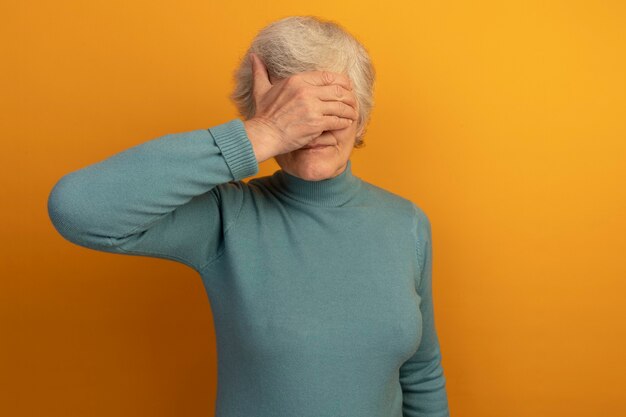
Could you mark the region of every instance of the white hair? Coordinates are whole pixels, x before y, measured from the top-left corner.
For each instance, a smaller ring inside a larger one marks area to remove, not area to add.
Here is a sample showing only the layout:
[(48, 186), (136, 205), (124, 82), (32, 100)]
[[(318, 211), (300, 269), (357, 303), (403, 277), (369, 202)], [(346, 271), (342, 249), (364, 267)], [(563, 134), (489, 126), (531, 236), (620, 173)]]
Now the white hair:
[(375, 78), (375, 71), (366, 48), (352, 35), (345, 30), (340, 24), (314, 16), (289, 16), (273, 22), (261, 29), (242, 58), (238, 67), (234, 72), (235, 88), (230, 97), (243, 117), (249, 119), (255, 115), (255, 105), (252, 93), (253, 79), (249, 54), (253, 51), (264, 63), (270, 77), (278, 79), (287, 78), (295, 74), (306, 71), (325, 70), (345, 74), (351, 79), (354, 93), (358, 102), (359, 112), (355, 149), (364, 146), (363, 138), (373, 105), (373, 94)]

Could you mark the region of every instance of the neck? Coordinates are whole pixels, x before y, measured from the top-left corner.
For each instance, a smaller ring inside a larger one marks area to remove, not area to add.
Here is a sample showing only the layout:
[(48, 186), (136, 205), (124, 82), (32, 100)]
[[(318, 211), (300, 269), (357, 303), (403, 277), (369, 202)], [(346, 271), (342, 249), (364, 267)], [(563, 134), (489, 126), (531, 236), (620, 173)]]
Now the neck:
[(274, 186), (284, 194), (294, 199), (306, 204), (319, 206), (334, 207), (340, 206), (344, 204), (352, 198), (359, 188), (361, 184), (361, 180), (352, 174), (351, 165), (351, 161), (348, 160), (344, 170), (336, 176), (330, 178), (314, 181), (306, 180), (288, 173), (283, 170), (276, 171), (271, 177), (271, 181)]

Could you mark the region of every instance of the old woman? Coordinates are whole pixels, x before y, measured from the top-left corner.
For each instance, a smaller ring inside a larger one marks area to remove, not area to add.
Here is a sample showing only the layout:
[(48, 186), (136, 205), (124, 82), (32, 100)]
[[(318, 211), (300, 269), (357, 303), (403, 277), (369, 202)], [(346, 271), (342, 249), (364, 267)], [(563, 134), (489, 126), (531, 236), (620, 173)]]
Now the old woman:
[[(366, 49), (339, 24), (311, 16), (293, 16), (273, 22), (258, 33), (235, 73), (235, 89), (231, 97), (244, 120), (236, 118), (208, 128), (164, 135), (129, 148), (106, 159), (63, 176), (53, 187), (48, 200), (49, 215), (57, 231), (71, 243), (111, 253), (148, 256), (178, 261), (198, 271), (212, 307), (218, 350), (218, 387), (215, 417), (441, 417), (449, 415), (442, 359), (433, 315), (431, 223), (423, 210), (409, 200), (364, 181), (352, 172), (351, 151), (361, 147), (373, 101), (374, 70)], [(259, 172), (259, 163), (271, 158), (282, 168), (271, 175), (243, 180)]]

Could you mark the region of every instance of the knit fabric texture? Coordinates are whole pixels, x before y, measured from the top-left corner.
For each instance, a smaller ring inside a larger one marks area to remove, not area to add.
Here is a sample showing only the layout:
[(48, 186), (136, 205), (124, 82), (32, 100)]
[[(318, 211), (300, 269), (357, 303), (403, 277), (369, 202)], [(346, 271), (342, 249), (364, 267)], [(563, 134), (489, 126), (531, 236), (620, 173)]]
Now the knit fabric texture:
[(215, 417), (449, 417), (445, 375), (433, 314), (432, 279), (432, 238), (430, 220), (421, 208), (409, 200), (354, 176), (351, 159), (340, 175), (319, 181), (308, 181), (281, 170), (260, 178), (242, 179), (257, 174), (260, 169), (242, 120), (234, 119), (214, 127), (161, 136), (132, 147), (103, 160), (67, 174), (55, 184), (48, 197), (48, 215), (59, 234), (74, 244), (104, 252), (169, 259), (185, 264), (199, 273), (212, 308), (218, 353), (218, 382)]

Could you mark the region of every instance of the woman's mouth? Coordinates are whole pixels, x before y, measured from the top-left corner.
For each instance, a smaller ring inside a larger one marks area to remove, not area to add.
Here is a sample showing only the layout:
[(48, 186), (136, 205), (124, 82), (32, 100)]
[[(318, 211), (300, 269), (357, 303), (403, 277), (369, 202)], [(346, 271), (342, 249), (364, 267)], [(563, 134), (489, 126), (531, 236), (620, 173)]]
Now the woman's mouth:
[(316, 150), (326, 148), (326, 147), (330, 147), (332, 145), (317, 145), (315, 146), (309, 146), (301, 148), (301, 150)]

